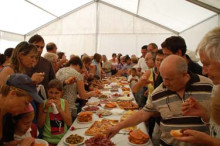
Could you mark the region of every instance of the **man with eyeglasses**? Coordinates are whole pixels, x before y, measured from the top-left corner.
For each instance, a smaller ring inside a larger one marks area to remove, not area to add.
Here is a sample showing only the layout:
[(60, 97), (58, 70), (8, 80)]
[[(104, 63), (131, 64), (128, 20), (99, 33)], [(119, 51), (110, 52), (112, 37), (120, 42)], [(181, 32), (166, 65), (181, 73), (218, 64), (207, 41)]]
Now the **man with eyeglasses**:
[(160, 67), (160, 72), (163, 79), (163, 83), (155, 89), (150, 97), (149, 101), (142, 110), (139, 111), (132, 116), (126, 120), (113, 127), (107, 131), (107, 136), (110, 138), (119, 132), (119, 130), (128, 127), (133, 126), (145, 121), (148, 121), (150, 117), (160, 115), (161, 120), (160, 123), (160, 129), (162, 133), (160, 139), (160, 145), (166, 146), (169, 145), (189, 146), (188, 143), (178, 141), (171, 136), (170, 133), (171, 130), (184, 129), (188, 128), (193, 129), (204, 132), (209, 133), (209, 128), (200, 116), (184, 116), (181, 109), (182, 103), (188, 100), (192, 97), (197, 100), (203, 105), (207, 105), (208, 101), (210, 100), (210, 96), (212, 91), (212, 84), (211, 80), (203, 76), (187, 72), (187, 64), (183, 58), (179, 56), (175, 55), (170, 55), (169, 57), (165, 58)]

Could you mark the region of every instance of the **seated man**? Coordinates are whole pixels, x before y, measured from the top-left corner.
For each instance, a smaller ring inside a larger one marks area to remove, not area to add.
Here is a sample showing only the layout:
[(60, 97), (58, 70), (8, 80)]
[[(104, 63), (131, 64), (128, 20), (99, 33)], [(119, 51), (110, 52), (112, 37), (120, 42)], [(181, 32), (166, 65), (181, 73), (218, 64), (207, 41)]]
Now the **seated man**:
[(161, 117), (160, 128), (162, 133), (160, 139), (160, 144), (163, 145), (189, 145), (189, 144), (175, 140), (170, 134), (170, 130), (180, 129), (184, 129), (188, 128), (197, 130), (208, 133), (210, 128), (201, 120), (201, 117), (195, 116), (185, 116), (182, 114), (181, 107), (185, 100), (191, 97), (194, 97), (200, 103), (203, 105), (207, 104), (210, 99), (212, 88), (212, 82), (207, 78), (202, 76), (187, 72), (187, 64), (183, 58), (179, 56), (175, 55), (170, 55), (161, 63), (160, 70), (161, 75), (163, 79), (163, 83), (157, 88), (153, 92), (148, 102), (143, 109), (139, 111), (135, 114), (126, 120), (113, 127), (108, 131), (107, 136), (111, 138), (121, 129), (127, 127), (133, 126), (145, 121), (149, 120), (150, 117), (155, 115), (159, 113)]

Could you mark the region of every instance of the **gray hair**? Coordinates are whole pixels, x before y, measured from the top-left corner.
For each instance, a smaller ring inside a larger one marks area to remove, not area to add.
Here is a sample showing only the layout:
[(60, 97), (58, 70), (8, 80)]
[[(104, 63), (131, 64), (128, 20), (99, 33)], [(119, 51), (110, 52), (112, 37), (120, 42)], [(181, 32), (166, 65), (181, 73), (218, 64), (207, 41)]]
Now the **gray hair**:
[(209, 57), (207, 58), (212, 58), (216, 60), (219, 64), (220, 62), (220, 27), (216, 27), (216, 28), (208, 32), (203, 38), (199, 44), (197, 48), (196, 53), (198, 53), (200, 51), (204, 51), (204, 53)]
[(55, 60), (53, 59), (58, 59), (58, 55), (54, 53), (47, 52), (44, 56), (44, 58), (51, 62), (51, 63)]

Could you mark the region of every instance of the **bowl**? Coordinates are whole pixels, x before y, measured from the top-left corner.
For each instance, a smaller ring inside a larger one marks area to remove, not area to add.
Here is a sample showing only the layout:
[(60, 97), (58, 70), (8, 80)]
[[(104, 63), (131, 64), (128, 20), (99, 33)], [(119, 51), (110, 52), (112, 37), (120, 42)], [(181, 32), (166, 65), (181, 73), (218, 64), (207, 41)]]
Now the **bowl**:
[[(67, 145), (72, 145), (70, 144), (77, 145), (77, 146), (83, 144), (85, 141), (85, 137), (81, 135), (77, 134), (69, 134), (68, 136), (64, 138), (64, 143)], [(72, 135), (76, 135), (82, 137), (84, 139), (80, 142), (76, 143), (71, 143), (67, 142), (67, 138), (68, 138)]]
[(35, 143), (38, 144), (45, 144), (45, 146), (49, 146), (48, 142), (42, 139), (35, 139)]

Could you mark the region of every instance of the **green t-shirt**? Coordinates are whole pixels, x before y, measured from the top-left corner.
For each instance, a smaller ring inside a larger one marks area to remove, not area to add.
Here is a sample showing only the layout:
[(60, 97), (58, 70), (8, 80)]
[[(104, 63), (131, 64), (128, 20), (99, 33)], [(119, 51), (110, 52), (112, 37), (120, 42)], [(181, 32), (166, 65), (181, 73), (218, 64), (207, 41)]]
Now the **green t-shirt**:
[[(49, 107), (48, 112), (46, 116), (46, 118), (43, 131), (43, 139), (50, 143), (55, 144), (57, 144), (62, 138), (66, 132), (67, 130), (67, 126), (64, 121), (60, 113), (56, 114), (53, 114), (52, 109), (52, 107)], [(64, 99), (60, 99), (62, 111), (63, 109), (65, 112), (65, 101)], [(46, 99), (44, 102), (44, 106), (47, 101)]]

